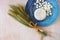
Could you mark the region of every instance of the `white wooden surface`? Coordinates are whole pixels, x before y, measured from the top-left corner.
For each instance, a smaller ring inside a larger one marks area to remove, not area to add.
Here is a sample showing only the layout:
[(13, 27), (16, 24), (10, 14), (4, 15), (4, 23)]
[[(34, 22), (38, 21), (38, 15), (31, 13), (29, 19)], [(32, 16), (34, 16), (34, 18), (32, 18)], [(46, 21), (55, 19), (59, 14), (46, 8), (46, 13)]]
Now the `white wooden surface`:
[[(37, 34), (34, 29), (29, 28), (25, 26), (18, 22), (10, 16), (8, 14), (9, 5), (12, 4), (16, 5), (17, 4), (19, 3), (20, 4), (24, 6), (25, 6), (25, 5), (27, 1), (28, 0), (0, 0), (0, 40), (40, 40), (40, 35)], [(42, 28), (48, 31), (52, 32), (52, 37), (47, 36), (47, 37), (44, 38), (44, 40), (60, 40), (60, 17), (59, 19), (60, 15), (59, 13), (59, 16), (55, 22), (51, 25), (48, 27), (44, 27)]]

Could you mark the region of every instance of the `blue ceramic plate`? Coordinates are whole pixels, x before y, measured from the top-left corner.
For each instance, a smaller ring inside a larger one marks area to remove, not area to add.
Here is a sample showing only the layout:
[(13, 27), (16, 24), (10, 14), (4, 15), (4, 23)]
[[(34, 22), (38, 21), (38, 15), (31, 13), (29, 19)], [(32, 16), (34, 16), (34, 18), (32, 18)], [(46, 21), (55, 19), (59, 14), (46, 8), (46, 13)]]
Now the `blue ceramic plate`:
[(58, 10), (59, 12), (58, 7), (58, 5), (56, 0), (43, 0), (48, 2), (54, 7), (50, 10), (52, 11), (52, 16), (49, 16), (47, 17), (43, 20), (38, 20), (34, 17), (34, 13), (37, 8), (35, 8), (37, 7), (33, 4), (36, 3), (36, 0), (28, 0), (27, 4), (26, 5), (26, 9), (25, 7), (27, 14), (28, 15), (29, 15), (30, 20), (35, 23), (38, 25), (36, 26), (47, 26), (53, 23), (56, 19), (58, 15)]

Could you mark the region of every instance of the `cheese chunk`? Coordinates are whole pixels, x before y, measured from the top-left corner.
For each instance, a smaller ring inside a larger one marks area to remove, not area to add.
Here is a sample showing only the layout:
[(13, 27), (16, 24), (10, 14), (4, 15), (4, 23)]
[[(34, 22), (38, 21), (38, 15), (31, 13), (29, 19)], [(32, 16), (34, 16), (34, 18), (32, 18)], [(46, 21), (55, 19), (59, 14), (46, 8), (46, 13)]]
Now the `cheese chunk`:
[(39, 8), (37, 9), (36, 9), (34, 13), (34, 17), (38, 20), (44, 20), (46, 17), (46, 12), (43, 8)]

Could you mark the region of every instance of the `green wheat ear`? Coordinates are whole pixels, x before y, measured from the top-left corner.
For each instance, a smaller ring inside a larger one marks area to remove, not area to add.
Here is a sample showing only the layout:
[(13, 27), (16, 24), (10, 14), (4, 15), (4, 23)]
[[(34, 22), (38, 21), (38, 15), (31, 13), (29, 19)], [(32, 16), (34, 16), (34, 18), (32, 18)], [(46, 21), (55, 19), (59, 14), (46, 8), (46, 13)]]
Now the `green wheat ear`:
[[(11, 8), (8, 13), (8, 14), (14, 18), (21, 23), (27, 26), (28, 27), (33, 28), (33, 27), (29, 25), (30, 20), (29, 19), (28, 15), (26, 13), (24, 8), (22, 8), (24, 7), (18, 4), (17, 6), (13, 5), (10, 5), (10, 9)], [(38, 28), (38, 32), (39, 32), (44, 35), (46, 36), (47, 34), (45, 32), (41, 32)]]
[(13, 17), (21, 23), (27, 26), (29, 26), (29, 22), (30, 22), (29, 18), (24, 9), (23, 6), (22, 6), (18, 4), (17, 6), (13, 5), (10, 5), (10, 9), (11, 8), (8, 13), (9, 15)]

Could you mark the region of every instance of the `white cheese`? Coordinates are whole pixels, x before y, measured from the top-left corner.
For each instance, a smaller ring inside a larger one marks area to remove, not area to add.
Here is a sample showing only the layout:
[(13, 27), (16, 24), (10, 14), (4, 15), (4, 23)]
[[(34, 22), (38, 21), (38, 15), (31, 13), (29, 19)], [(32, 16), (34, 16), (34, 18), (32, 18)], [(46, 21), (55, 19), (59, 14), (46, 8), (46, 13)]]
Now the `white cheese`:
[[(34, 13), (34, 17), (38, 20), (44, 20), (47, 16), (51, 16), (52, 15), (51, 8), (53, 8), (53, 7), (49, 2), (42, 0), (36, 0), (36, 3), (33, 4), (36, 5), (36, 9), (37, 8)], [(42, 2), (42, 3), (41, 4), (41, 2)]]
[(35, 19), (40, 20), (44, 20), (46, 17), (46, 13), (44, 9), (40, 8), (36, 10), (35, 9), (34, 15)]

